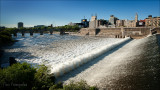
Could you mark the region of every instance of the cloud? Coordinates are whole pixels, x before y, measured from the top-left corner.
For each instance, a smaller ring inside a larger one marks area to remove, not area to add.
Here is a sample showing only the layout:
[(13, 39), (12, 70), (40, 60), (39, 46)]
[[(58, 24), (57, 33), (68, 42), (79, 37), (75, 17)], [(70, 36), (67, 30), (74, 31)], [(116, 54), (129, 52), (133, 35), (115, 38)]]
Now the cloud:
[[(4, 26), (10, 28), (17, 27), (17, 24), (0, 24), (0, 26)], [(34, 25), (28, 25), (24, 24), (24, 27), (34, 27)]]

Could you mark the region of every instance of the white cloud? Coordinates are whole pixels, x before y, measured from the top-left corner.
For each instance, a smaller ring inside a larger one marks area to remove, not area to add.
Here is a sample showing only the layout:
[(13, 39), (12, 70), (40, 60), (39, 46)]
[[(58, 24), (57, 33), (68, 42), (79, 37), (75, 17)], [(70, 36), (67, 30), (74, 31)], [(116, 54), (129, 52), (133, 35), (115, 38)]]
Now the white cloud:
[[(0, 26), (4, 26), (10, 28), (17, 27), (17, 24), (0, 24)], [(24, 24), (24, 27), (34, 27), (34, 25), (28, 25)]]

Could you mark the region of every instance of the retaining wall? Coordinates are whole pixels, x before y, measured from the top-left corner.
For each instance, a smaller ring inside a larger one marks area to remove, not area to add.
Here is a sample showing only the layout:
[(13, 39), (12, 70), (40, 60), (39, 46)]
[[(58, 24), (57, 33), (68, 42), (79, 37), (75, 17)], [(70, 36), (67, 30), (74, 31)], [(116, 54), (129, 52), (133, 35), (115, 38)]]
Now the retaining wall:
[[(84, 33), (88, 33), (88, 35), (93, 36), (103, 36), (111, 38), (121, 38), (128, 37), (137, 38), (141, 38), (145, 37), (151, 33), (151, 31), (150, 33), (151, 28), (143, 27), (127, 28), (122, 27), (120, 28), (91, 28), (81, 29), (80, 31), (81, 35), (87, 35)], [(160, 30), (158, 31), (159, 33), (160, 31)]]

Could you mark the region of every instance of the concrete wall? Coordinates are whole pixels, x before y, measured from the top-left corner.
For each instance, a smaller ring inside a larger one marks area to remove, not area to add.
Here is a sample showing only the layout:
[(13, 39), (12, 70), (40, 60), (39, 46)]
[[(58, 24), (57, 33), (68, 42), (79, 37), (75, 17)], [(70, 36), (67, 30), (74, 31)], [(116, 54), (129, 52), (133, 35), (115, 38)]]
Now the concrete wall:
[(150, 28), (146, 28), (142, 27), (143, 28), (124, 28), (124, 34), (125, 36), (136, 37), (142, 37), (146, 36), (150, 34)]
[(156, 27), (158, 28), (154, 28), (152, 31), (152, 33), (155, 33), (160, 34), (160, 27)]
[(150, 28), (142, 27), (140, 27), (136, 28), (138, 27), (132, 28), (125, 28), (121, 27), (123, 28), (95, 28), (97, 29), (93, 28), (95, 29), (87, 28), (86, 30), (88, 31), (86, 31), (83, 29), (80, 30), (81, 35), (86, 35), (82, 33), (90, 32), (89, 33), (89, 35), (92, 36), (103, 36), (111, 38), (124, 38), (126, 36), (134, 38), (142, 38), (150, 34)]
[(122, 28), (104, 28), (99, 30), (101, 31), (95, 36), (103, 36), (113, 38), (118, 38), (122, 36), (121, 29)]
[(87, 28), (81, 28), (80, 33), (80, 35), (89, 35), (89, 29)]

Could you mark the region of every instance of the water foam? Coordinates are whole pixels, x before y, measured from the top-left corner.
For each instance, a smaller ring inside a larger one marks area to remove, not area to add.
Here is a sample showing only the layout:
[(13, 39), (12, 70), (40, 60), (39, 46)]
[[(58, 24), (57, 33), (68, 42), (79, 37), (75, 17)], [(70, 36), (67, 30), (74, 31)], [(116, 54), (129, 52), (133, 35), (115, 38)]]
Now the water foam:
[(55, 65), (51, 66), (51, 73), (55, 73), (53, 74), (57, 77), (61, 76), (70, 71), (76, 68), (77, 68), (82, 65), (94, 59), (95, 58), (96, 58), (108, 51), (114, 48), (115, 48), (121, 44), (122, 44), (130, 40), (130, 38), (128, 37), (126, 38), (121, 40), (114, 43), (103, 46), (95, 49), (87, 53), (80, 55), (79, 56), (74, 58), (70, 60), (65, 60), (67, 61), (58, 65), (60, 66), (55, 67), (53, 66)]

